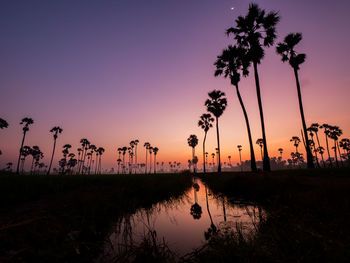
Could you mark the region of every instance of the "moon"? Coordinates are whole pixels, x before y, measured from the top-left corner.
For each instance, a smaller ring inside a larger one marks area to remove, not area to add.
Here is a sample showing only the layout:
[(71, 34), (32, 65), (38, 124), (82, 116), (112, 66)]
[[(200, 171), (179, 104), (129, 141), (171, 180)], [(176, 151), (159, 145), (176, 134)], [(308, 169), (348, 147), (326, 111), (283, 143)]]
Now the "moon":
[(231, 7), (230, 10), (232, 11), (236, 8), (233, 7)]

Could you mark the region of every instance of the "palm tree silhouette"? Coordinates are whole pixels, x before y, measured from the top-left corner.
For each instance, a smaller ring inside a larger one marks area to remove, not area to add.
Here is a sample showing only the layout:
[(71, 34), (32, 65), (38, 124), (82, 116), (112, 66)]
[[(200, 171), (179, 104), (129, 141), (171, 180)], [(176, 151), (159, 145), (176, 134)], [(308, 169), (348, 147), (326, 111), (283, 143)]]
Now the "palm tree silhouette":
[(146, 155), (145, 160), (146, 158), (145, 165), (145, 174), (147, 174), (147, 155), (150, 145), (150, 143), (148, 142), (146, 142), (145, 141), (144, 146), (146, 150)]
[(31, 151), (31, 147), (27, 146), (23, 146), (22, 153), (21, 162), (22, 160), (21, 165), (21, 173), (24, 173), (24, 164), (27, 156), (30, 155)]
[(319, 128), (324, 130), (326, 141), (326, 146), (328, 155), (328, 159), (329, 161), (330, 167), (333, 167), (332, 161), (330, 155), (329, 146), (328, 139), (330, 132), (330, 130), (331, 126), (327, 124), (324, 124), (319, 127)]
[(220, 149), (219, 126), (219, 118), (223, 113), (227, 106), (227, 99), (223, 96), (225, 96), (225, 93), (220, 91), (221, 90), (214, 90), (208, 93), (209, 99), (206, 100), (205, 105), (207, 107), (207, 111), (211, 113), (215, 116), (216, 122), (217, 139), (218, 151), (218, 172), (221, 172), (221, 168)]
[(298, 74), (298, 70), (300, 69), (300, 65), (305, 62), (306, 54), (299, 54), (295, 51), (295, 47), (302, 39), (302, 33), (291, 33), (284, 38), (284, 42), (278, 44), (276, 48), (277, 53), (281, 55), (283, 63), (288, 61), (292, 68), (293, 68), (296, 81), (300, 113), (302, 122), (303, 132), (305, 140), (305, 145), (307, 156), (307, 164), (308, 168), (314, 168), (313, 157), (310, 148), (304, 113), (302, 100), (300, 84)]
[[(125, 174), (126, 173), (125, 168), (126, 167), (125, 164), (125, 155), (127, 151), (127, 147), (123, 147), (122, 149), (123, 161), (123, 173)], [(96, 170), (97, 172), (97, 169)]]
[[(99, 147), (98, 149), (97, 147), (98, 157), (99, 155), (98, 164), (98, 168), (97, 173), (101, 174), (101, 158), (102, 154), (106, 151), (105, 150), (103, 147)], [(96, 170), (95, 173), (96, 175)], [(96, 161), (97, 163), (97, 160)]]
[(88, 174), (90, 174), (91, 170), (91, 166), (93, 170), (93, 154), (96, 153), (96, 157), (95, 162), (97, 163), (98, 154), (97, 149), (98, 148), (94, 145), (92, 143), (89, 147), (90, 151), (90, 153), (89, 153), (91, 158), (90, 161), (90, 163), (88, 165)]
[(63, 129), (61, 127), (57, 126), (53, 127), (50, 131), (52, 133), (53, 133), (54, 142), (52, 154), (50, 162), (48, 172), (47, 170), (47, 175), (49, 175), (51, 170), (52, 164), (52, 163), (54, 156), (56, 146), (56, 142), (58, 135), (58, 134), (62, 133)]
[(21, 146), (19, 151), (19, 155), (17, 165), (16, 173), (19, 174), (19, 166), (22, 153), (22, 151), (25, 139), (26, 134), (29, 130), (29, 125), (33, 124), (34, 123), (33, 119), (26, 117), (25, 119), (24, 117), (20, 123), (20, 124), (24, 124), (23, 129), (22, 127), (23, 132), (23, 136)]
[(85, 138), (84, 138), (80, 140), (82, 152), (81, 155), (80, 166), (78, 168), (78, 174), (83, 173), (85, 161), (86, 156), (88, 148), (89, 148), (90, 142)]
[(203, 172), (206, 173), (206, 158), (205, 145), (207, 133), (210, 128), (213, 127), (212, 122), (214, 122), (214, 118), (210, 115), (212, 114), (203, 114), (200, 116), (200, 120), (198, 122), (198, 126), (202, 128), (203, 129), (205, 133), (203, 143)]
[(237, 146), (239, 153), (240, 161), (241, 171), (243, 171), (242, 161), (241, 156), (242, 146), (241, 145), (237, 145)]
[[(312, 123), (310, 127), (308, 129), (314, 133), (315, 133), (318, 145), (318, 147), (315, 146), (315, 151), (320, 153), (321, 155), (322, 162), (323, 162), (323, 166), (325, 167), (325, 163), (323, 155), (324, 151), (324, 149), (323, 147), (321, 147), (319, 139), (318, 135), (318, 131), (320, 126), (318, 123)], [(320, 149), (321, 148), (323, 149), (322, 151), (322, 154), (321, 154)]]
[(157, 147), (155, 147), (153, 148), (154, 158), (154, 174), (156, 174), (156, 168), (157, 170), (156, 164), (157, 164), (156, 160), (156, 156), (159, 150)]
[(248, 13), (245, 17), (239, 16), (236, 20), (236, 27), (227, 28), (227, 35), (234, 34), (234, 37), (240, 47), (248, 51), (246, 54), (247, 59), (253, 63), (256, 88), (258, 102), (264, 147), (263, 171), (270, 171), (270, 164), (267, 146), (264, 121), (263, 110), (261, 99), (258, 69), (257, 65), (260, 63), (264, 56), (264, 47), (269, 47), (273, 45), (276, 38), (276, 26), (279, 21), (279, 17), (277, 12), (270, 12), (266, 14), (265, 10), (260, 9), (257, 4), (250, 4), (249, 7)]
[(149, 146), (148, 151), (149, 149), (150, 158), (149, 163), (150, 161), (149, 174), (153, 173), (152, 172), (152, 159), (153, 147), (151, 146)]
[(137, 138), (135, 141), (134, 139), (135, 151), (135, 165), (138, 166), (137, 157), (137, 146), (139, 142), (139, 141)]
[[(192, 149), (192, 158), (191, 163), (193, 163), (195, 156), (195, 147), (196, 147), (198, 143), (198, 139), (197, 136), (192, 134), (192, 136), (191, 134), (187, 140), (188, 144)], [(196, 173), (196, 169), (194, 164), (193, 167), (194, 173)]]
[(279, 148), (278, 150), (280, 154), (281, 159), (282, 161), (283, 148)]
[(231, 162), (231, 156), (228, 156), (229, 162), (229, 166), (232, 167)]
[[(343, 133), (341, 129), (337, 126), (330, 126), (329, 138), (333, 139), (334, 143), (334, 151), (336, 163), (336, 164), (339, 169), (339, 165), (337, 155), (337, 150), (339, 147), (338, 143), (338, 139)], [(342, 165), (343, 165), (341, 158), (340, 158)], [(340, 154), (340, 151), (339, 152)]]
[(301, 141), (299, 137), (297, 136), (293, 136), (290, 140), (290, 142), (293, 142), (295, 147), (296, 147), (296, 152), (298, 152), (298, 148), (299, 144)]
[(260, 139), (257, 139), (256, 144), (260, 146), (261, 154), (262, 161), (263, 159), (264, 161), (262, 149), (264, 145), (264, 142), (262, 138), (258, 138)]
[(240, 47), (232, 46), (228, 46), (228, 48), (224, 50), (221, 55), (217, 57), (217, 61), (213, 64), (216, 66), (215, 77), (224, 74), (225, 78), (229, 77), (231, 81), (231, 84), (235, 86), (237, 95), (242, 109), (246, 124), (249, 142), (250, 143), (251, 165), (251, 171), (257, 171), (255, 157), (250, 127), (248, 116), (239, 90), (238, 84), (241, 76), (241, 71), (243, 76), (248, 76), (249, 72), (247, 68), (250, 66), (250, 62), (247, 58), (247, 52), (244, 48)]
[(0, 119), (0, 129), (8, 128), (8, 122), (5, 120), (1, 118)]

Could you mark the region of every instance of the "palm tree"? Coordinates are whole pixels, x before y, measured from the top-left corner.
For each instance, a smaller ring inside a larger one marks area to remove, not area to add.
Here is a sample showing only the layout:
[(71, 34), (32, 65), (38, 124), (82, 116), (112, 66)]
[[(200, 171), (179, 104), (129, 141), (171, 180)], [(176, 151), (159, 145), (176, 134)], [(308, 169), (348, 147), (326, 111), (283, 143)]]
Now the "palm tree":
[(283, 148), (279, 148), (278, 150), (280, 154), (281, 159), (282, 161)]
[[(192, 149), (192, 159), (191, 163), (193, 163), (195, 156), (195, 147), (196, 147), (198, 143), (198, 139), (197, 136), (192, 134), (192, 136), (191, 134), (187, 140), (188, 144)], [(194, 173), (196, 173), (196, 169), (194, 164), (193, 167)]]
[(145, 142), (144, 145), (144, 146), (146, 150), (146, 155), (145, 159), (146, 157), (145, 166), (145, 174), (147, 174), (147, 155), (150, 145), (150, 143), (149, 142)]
[(324, 169), (326, 166), (323, 156), (325, 150), (324, 147), (321, 146), (317, 148), (317, 150), (320, 154), (322, 158), (323, 164)]
[(1, 118), (0, 119), (0, 129), (8, 128), (8, 122), (5, 120)]
[(258, 138), (260, 139), (257, 139), (256, 144), (260, 146), (261, 154), (262, 161), (263, 159), (264, 161), (262, 149), (264, 145), (264, 142), (262, 138)]
[[(102, 147), (98, 147), (100, 148), (97, 148), (98, 156), (99, 154), (98, 165), (98, 171), (97, 171), (100, 175), (101, 173), (101, 157), (102, 155), (105, 151), (106, 150)], [(97, 163), (97, 160), (96, 161)], [(95, 172), (96, 174), (96, 171)]]
[(215, 167), (215, 162), (214, 157), (215, 159), (215, 153), (213, 153), (211, 154), (213, 167)]
[[(325, 162), (323, 156), (324, 151), (323, 147), (321, 147), (319, 139), (318, 134), (318, 129), (321, 126), (317, 123), (312, 123), (310, 127), (308, 128), (310, 131), (311, 133), (311, 131), (315, 133), (318, 145), (318, 147), (315, 146), (315, 151), (320, 153), (321, 155), (321, 158), (324, 166), (325, 168)], [(321, 153), (319, 150), (321, 148), (323, 149), (322, 154)]]
[(290, 140), (290, 142), (293, 142), (295, 147), (296, 147), (296, 154), (298, 151), (298, 146), (301, 141), (299, 137), (297, 136), (293, 136)]
[(219, 118), (223, 113), (227, 106), (227, 99), (223, 96), (225, 96), (225, 93), (220, 91), (221, 90), (214, 90), (208, 93), (209, 99), (206, 100), (205, 105), (207, 107), (207, 111), (211, 113), (215, 116), (216, 122), (217, 139), (218, 151), (218, 172), (221, 172), (221, 168), (220, 149), (219, 128)]
[(22, 153), (23, 145), (24, 145), (25, 137), (28, 130), (29, 132), (29, 125), (33, 124), (34, 123), (33, 119), (26, 117), (25, 119), (24, 117), (20, 123), (20, 124), (24, 124), (23, 129), (22, 127), (23, 132), (23, 136), (21, 146), (19, 151), (19, 155), (17, 165), (16, 173), (19, 174), (19, 166)]
[(231, 156), (228, 156), (230, 168), (232, 166), (231, 163)]
[[(336, 163), (336, 164), (339, 169), (339, 165), (337, 155), (338, 139), (342, 134), (343, 133), (341, 129), (337, 126), (330, 126), (330, 130), (329, 137), (334, 140), (334, 151)], [(343, 164), (341, 158), (340, 159), (343, 167)]]
[(23, 146), (22, 153), (21, 162), (22, 160), (21, 165), (21, 173), (24, 173), (24, 164), (27, 156), (30, 155), (31, 151), (31, 147), (27, 146)]
[(317, 167), (320, 168), (320, 167), (318, 159), (317, 150), (316, 144), (314, 140), (314, 133), (312, 128), (310, 127), (306, 129), (308, 130), (306, 131), (308, 131), (311, 138), (310, 143), (310, 148), (311, 152), (313, 151), (315, 155), (316, 163)]
[(148, 151), (149, 149), (150, 158), (150, 162), (149, 160), (150, 163), (149, 172), (151, 175), (152, 169), (152, 159), (153, 147), (151, 146), (149, 146)]
[(291, 33), (284, 38), (284, 42), (278, 44), (276, 48), (277, 53), (281, 55), (283, 63), (288, 61), (292, 68), (293, 68), (296, 81), (300, 113), (302, 122), (303, 132), (305, 140), (305, 145), (307, 156), (307, 164), (308, 168), (314, 168), (313, 157), (311, 152), (310, 147), (306, 125), (302, 101), (301, 91), (298, 74), (298, 70), (300, 69), (300, 65), (305, 62), (306, 55), (301, 53), (302, 54), (298, 54), (295, 50), (295, 46), (302, 40), (302, 33)]
[(91, 165), (93, 170), (93, 154), (96, 153), (96, 157), (95, 161), (97, 164), (97, 154), (98, 156), (97, 147), (95, 145), (91, 144), (89, 147), (90, 151), (90, 155), (91, 159), (90, 158), (90, 163), (88, 163), (88, 174), (90, 174), (91, 170)]
[(78, 173), (82, 172), (83, 173), (84, 166), (86, 154), (87, 154), (87, 151), (89, 147), (90, 143), (86, 138), (83, 138), (80, 140), (82, 152), (81, 155), (80, 164), (78, 168)]
[(52, 164), (52, 163), (54, 156), (56, 146), (56, 142), (58, 135), (58, 134), (62, 133), (63, 129), (61, 127), (57, 126), (53, 127), (50, 131), (52, 133), (53, 133), (54, 142), (52, 154), (47, 175), (49, 175), (51, 170)]
[(247, 59), (253, 63), (256, 88), (258, 102), (259, 108), (264, 148), (263, 171), (270, 171), (270, 163), (268, 153), (266, 138), (262, 103), (261, 100), (259, 76), (257, 65), (260, 63), (264, 56), (264, 47), (269, 47), (273, 45), (276, 38), (276, 26), (279, 21), (279, 17), (277, 12), (270, 12), (266, 14), (265, 10), (260, 9), (257, 4), (250, 4), (249, 7), (248, 13), (245, 17), (239, 16), (236, 20), (236, 27), (227, 28), (227, 35), (234, 34), (234, 37), (240, 47), (247, 51), (246, 55)]
[(330, 155), (328, 140), (328, 137), (330, 133), (330, 130), (331, 126), (327, 124), (324, 124), (319, 127), (320, 129), (324, 129), (325, 136), (326, 140), (326, 146), (328, 155), (328, 159), (330, 164), (330, 167), (333, 167), (332, 161)]
[[(137, 138), (135, 141), (134, 139), (135, 151), (135, 163), (136, 167), (138, 163), (137, 160), (137, 146), (139, 142), (139, 141)], [(135, 172), (136, 174), (136, 171)]]
[(156, 156), (159, 150), (157, 147), (155, 147), (153, 148), (154, 158), (154, 174), (156, 174), (156, 167), (157, 169), (156, 164), (157, 164), (156, 161)]
[(203, 129), (205, 133), (203, 143), (203, 172), (206, 173), (206, 158), (205, 145), (207, 133), (210, 128), (213, 127), (212, 122), (214, 122), (214, 118), (212, 118), (211, 114), (203, 114), (200, 116), (200, 120), (198, 122), (198, 126), (202, 128)]
[(125, 168), (125, 155), (127, 151), (127, 147), (123, 147), (122, 149), (123, 161), (123, 173), (125, 174), (126, 173)]
[(237, 146), (239, 153), (240, 161), (241, 171), (243, 171), (242, 161), (241, 156), (242, 146), (241, 145), (237, 145)]
[(247, 59), (246, 50), (240, 47), (230, 46), (223, 51), (221, 55), (217, 57), (217, 61), (213, 64), (216, 66), (215, 77), (224, 74), (225, 78), (229, 77), (232, 85), (234, 85), (236, 89), (237, 96), (239, 100), (243, 113), (245, 119), (250, 146), (251, 162), (251, 171), (257, 171), (253, 145), (250, 127), (248, 116), (239, 90), (238, 84), (241, 76), (241, 71), (243, 76), (248, 76), (249, 72), (247, 68), (248, 68), (251, 62)]

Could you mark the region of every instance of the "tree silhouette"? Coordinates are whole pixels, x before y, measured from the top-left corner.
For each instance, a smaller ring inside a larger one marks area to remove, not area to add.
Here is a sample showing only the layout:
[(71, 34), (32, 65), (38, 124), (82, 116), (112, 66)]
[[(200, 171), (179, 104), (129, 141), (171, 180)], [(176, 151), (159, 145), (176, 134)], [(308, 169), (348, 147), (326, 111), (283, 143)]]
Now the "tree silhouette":
[(29, 130), (29, 125), (33, 124), (34, 123), (33, 119), (26, 117), (25, 119), (24, 117), (20, 123), (22, 126), (22, 124), (24, 125), (22, 129), (23, 131), (23, 136), (21, 146), (19, 151), (19, 155), (17, 165), (16, 173), (19, 174), (19, 166), (22, 153), (22, 149), (24, 144), (26, 134)]
[[(329, 136), (334, 142), (334, 151), (336, 163), (337, 167), (339, 167), (339, 165), (337, 155), (337, 149), (339, 148), (338, 143), (338, 139), (342, 134), (343, 133), (341, 129), (337, 126), (330, 126), (329, 129), (330, 129)], [(341, 163), (342, 161), (340, 157)]]
[(198, 122), (198, 126), (202, 128), (203, 129), (205, 133), (203, 143), (203, 172), (206, 173), (206, 158), (205, 145), (207, 133), (210, 128), (213, 127), (212, 123), (214, 122), (214, 118), (210, 115), (212, 114), (203, 114), (200, 116), (200, 120)]
[[(102, 147), (98, 147), (97, 150), (99, 158), (98, 161), (98, 166), (97, 173), (101, 174), (101, 169), (102, 171), (101, 164), (101, 157), (102, 155), (105, 151), (106, 150)], [(96, 175), (96, 170), (95, 173)], [(96, 161), (97, 163), (97, 160)]]
[(294, 142), (293, 143), (296, 148), (296, 152), (298, 152), (298, 147), (301, 141), (299, 137), (297, 136), (293, 136), (290, 140), (290, 142)]
[(281, 148), (278, 149), (278, 150), (280, 154), (281, 160), (282, 160), (283, 149)]
[(97, 149), (97, 147), (93, 144), (92, 143), (89, 147), (90, 151), (90, 153), (89, 153), (91, 158), (90, 161), (90, 163), (88, 165), (88, 174), (90, 174), (91, 170), (91, 166), (93, 170), (93, 154), (96, 153), (96, 157), (95, 161), (97, 165), (98, 154)]
[(241, 145), (237, 145), (237, 146), (239, 153), (240, 161), (241, 171), (243, 171), (242, 161), (241, 156), (242, 146)]
[(235, 86), (237, 95), (242, 109), (246, 124), (249, 142), (250, 143), (251, 165), (251, 171), (257, 171), (255, 157), (252, 139), (250, 127), (248, 116), (240, 93), (238, 84), (241, 76), (241, 71), (243, 76), (248, 76), (249, 72), (247, 68), (250, 66), (250, 62), (247, 58), (247, 52), (244, 48), (240, 47), (232, 46), (228, 46), (228, 48), (224, 50), (221, 55), (217, 57), (217, 61), (213, 64), (216, 66), (215, 77), (224, 74), (225, 78), (229, 77), (231, 81), (231, 84)]
[(24, 167), (25, 161), (27, 156), (30, 155), (31, 151), (31, 147), (27, 146), (23, 146), (22, 150), (21, 165), (21, 170), (20, 168), (21, 173), (24, 173)]
[[(323, 164), (324, 168), (325, 167), (325, 163), (323, 155), (324, 151), (324, 149), (325, 148), (321, 147), (318, 135), (318, 133), (320, 126), (318, 123), (312, 123), (310, 127), (308, 128), (311, 132), (315, 133), (318, 145), (317, 149), (315, 146), (316, 150), (316, 152), (319, 152), (320, 153)], [(320, 150), (321, 148), (321, 152)], [(321, 153), (322, 151), (322, 155)]]
[(301, 64), (305, 62), (306, 54), (299, 54), (295, 51), (295, 47), (302, 39), (302, 33), (291, 33), (284, 38), (284, 42), (278, 44), (276, 48), (277, 53), (281, 55), (283, 63), (288, 61), (292, 68), (293, 68), (296, 81), (300, 113), (302, 122), (303, 132), (305, 140), (305, 145), (307, 156), (307, 164), (308, 168), (314, 168), (313, 160), (313, 156), (311, 152), (309, 142), (304, 113), (302, 100), (301, 91), (299, 80), (298, 73)]
[(150, 145), (150, 143), (148, 142), (146, 142), (145, 141), (144, 146), (146, 150), (146, 155), (145, 160), (146, 158), (145, 165), (145, 174), (147, 174), (147, 155)]
[(327, 124), (324, 124), (319, 127), (319, 128), (324, 130), (326, 141), (326, 145), (328, 156), (329, 163), (330, 167), (333, 167), (332, 161), (330, 155), (329, 146), (328, 139), (330, 132), (330, 130), (331, 126)]
[[(198, 139), (197, 136), (192, 134), (192, 136), (191, 134), (187, 140), (188, 144), (192, 149), (192, 158), (191, 163), (193, 163), (195, 156), (195, 147), (196, 147), (198, 143)], [(196, 173), (196, 169), (194, 164), (193, 167), (194, 173)]]
[(151, 175), (152, 171), (152, 159), (153, 147), (151, 146), (149, 146), (148, 151), (149, 149), (150, 158), (149, 162), (150, 162), (149, 172)]
[(84, 138), (80, 140), (82, 152), (81, 156), (80, 165), (78, 169), (78, 174), (83, 173), (85, 161), (86, 156), (87, 152), (88, 148), (89, 150), (90, 141), (89, 143), (88, 139)]
[(220, 91), (221, 90), (214, 90), (208, 93), (209, 99), (206, 100), (205, 105), (207, 107), (207, 111), (211, 113), (215, 116), (216, 122), (217, 139), (218, 151), (218, 172), (221, 172), (221, 168), (220, 147), (219, 126), (219, 118), (223, 113), (227, 106), (227, 99), (223, 96), (225, 96), (225, 93)]
[(264, 142), (262, 138), (258, 138), (260, 139), (257, 139), (256, 144), (259, 145), (261, 153), (261, 157), (263, 161), (264, 160), (263, 155), (262, 149), (264, 145)]
[(257, 4), (250, 4), (249, 7), (248, 13), (245, 17), (239, 16), (236, 20), (236, 27), (227, 28), (227, 35), (234, 34), (234, 39), (237, 41), (238, 45), (247, 51), (246, 55), (247, 59), (253, 63), (256, 88), (258, 102), (264, 147), (264, 152), (263, 167), (264, 171), (270, 171), (270, 165), (265, 132), (265, 128), (262, 103), (261, 100), (259, 76), (257, 65), (260, 63), (264, 56), (264, 47), (269, 47), (273, 45), (276, 38), (276, 26), (279, 21), (279, 15), (275, 12), (270, 12), (266, 14), (265, 10), (260, 9)]
[(154, 158), (154, 174), (156, 174), (156, 168), (157, 170), (156, 163), (157, 165), (156, 160), (156, 156), (159, 150), (157, 147), (155, 147), (153, 148)]
[(137, 157), (137, 147), (139, 143), (139, 141), (137, 138), (135, 141), (134, 139), (135, 151), (135, 162), (136, 166), (138, 166)]
[(317, 156), (318, 149), (317, 151), (318, 147), (317, 148), (316, 144), (314, 140), (314, 133), (313, 128), (309, 127), (308, 129), (307, 127), (307, 131), (308, 131), (311, 138), (310, 143), (310, 147), (311, 153), (313, 149), (313, 151), (315, 155), (316, 163), (317, 167), (320, 168), (319, 162), (318, 159), (318, 154)]
[(50, 131), (52, 133), (53, 133), (54, 142), (53, 149), (50, 162), (48, 172), (47, 170), (47, 175), (49, 175), (51, 170), (52, 164), (52, 163), (54, 156), (56, 146), (56, 142), (58, 135), (58, 134), (62, 133), (63, 129), (61, 127), (57, 126), (53, 127)]
[(0, 119), (0, 129), (8, 128), (8, 122), (5, 120), (1, 118)]

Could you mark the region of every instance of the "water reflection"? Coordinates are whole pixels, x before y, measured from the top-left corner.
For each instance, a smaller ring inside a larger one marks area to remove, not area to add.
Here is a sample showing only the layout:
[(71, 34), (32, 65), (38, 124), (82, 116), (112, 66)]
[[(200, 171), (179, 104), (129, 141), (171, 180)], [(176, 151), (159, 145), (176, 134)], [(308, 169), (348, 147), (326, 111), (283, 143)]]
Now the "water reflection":
[[(115, 223), (114, 229), (108, 238), (106, 246), (104, 250), (103, 259), (114, 259), (109, 261), (117, 261), (122, 258), (135, 256), (135, 250), (141, 246), (151, 248), (154, 253), (175, 253), (177, 257), (184, 255), (203, 245), (214, 235), (219, 232), (234, 231), (238, 226), (242, 233), (257, 229), (259, 221), (265, 216), (263, 212), (257, 205), (245, 203), (241, 201), (234, 204), (230, 202), (223, 196), (214, 196), (211, 192), (209, 188), (197, 179), (191, 188), (182, 197), (166, 202), (157, 203), (150, 209), (141, 209), (132, 215), (126, 216)], [(207, 207), (203, 211), (202, 207)]]

